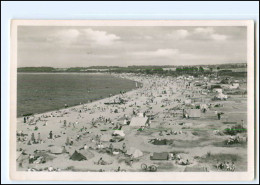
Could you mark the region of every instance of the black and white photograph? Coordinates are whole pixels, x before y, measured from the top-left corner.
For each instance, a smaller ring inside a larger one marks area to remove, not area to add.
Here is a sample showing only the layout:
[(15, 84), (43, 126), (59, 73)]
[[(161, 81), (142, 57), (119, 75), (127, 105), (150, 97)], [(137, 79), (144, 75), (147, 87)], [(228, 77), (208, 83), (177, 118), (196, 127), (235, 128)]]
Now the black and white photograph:
[(119, 178), (127, 175), (132, 176), (137, 172), (143, 177), (155, 178), (156, 174), (168, 174), (171, 178), (180, 173), (182, 178), (190, 175), (194, 178), (197, 173), (201, 176), (221, 179), (221, 177), (231, 178), (252, 179), (254, 174), (254, 27), (253, 21), (106, 21), (89, 21), (13, 20), (11, 34), (12, 45), (11, 104), (11, 161), (13, 174), (22, 174), (26, 175), (30, 174), (31, 178), (42, 179), (46, 173), (50, 177), (66, 174), (76, 177), (78, 173), (84, 176), (93, 173), (106, 177), (111, 172)]

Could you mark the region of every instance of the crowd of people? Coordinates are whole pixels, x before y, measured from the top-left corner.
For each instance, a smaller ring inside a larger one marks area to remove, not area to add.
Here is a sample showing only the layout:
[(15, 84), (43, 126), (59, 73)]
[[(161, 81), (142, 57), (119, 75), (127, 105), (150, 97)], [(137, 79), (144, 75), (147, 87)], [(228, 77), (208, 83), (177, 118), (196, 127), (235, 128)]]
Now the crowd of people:
[[(222, 119), (223, 112), (217, 110), (213, 103), (207, 102), (203, 99), (201, 87), (193, 86), (191, 81), (181, 79), (177, 80), (169, 77), (163, 78), (156, 76), (125, 76), (121, 75), (121, 77), (126, 77), (133, 80), (146, 81), (148, 82), (129, 96), (125, 91), (114, 97), (112, 96), (108, 98), (112, 102), (119, 99), (123, 103), (117, 104), (113, 104), (97, 103), (92, 105), (82, 104), (76, 107), (70, 108), (66, 105), (66, 109), (38, 115), (27, 116), (23, 117), (23, 124), (28, 125), (30, 129), (17, 132), (17, 140), (20, 144), (25, 142), (29, 145), (38, 145), (46, 143), (55, 145), (55, 141), (62, 137), (62, 145), (66, 146), (71, 151), (75, 149), (85, 151), (93, 149), (95, 153), (101, 154), (104, 150), (111, 155), (126, 154), (128, 149), (131, 145), (131, 141), (125, 141), (123, 137), (115, 136), (110, 132), (115, 130), (122, 131), (126, 128), (129, 130), (131, 118), (140, 116), (145, 117), (149, 117), (149, 121), (132, 131), (138, 134), (145, 133), (142, 131), (149, 130), (153, 125), (152, 116), (159, 114), (156, 118), (160, 122), (158, 127), (168, 126), (166, 130), (156, 131), (153, 137), (159, 139), (166, 137), (188, 137), (188, 131), (176, 130), (184, 127), (175, 123), (172, 118), (178, 118), (184, 122), (188, 120), (182, 118), (182, 112), (177, 112), (186, 106), (190, 108), (193, 103), (196, 110), (196, 102), (184, 102), (188, 99), (201, 95), (202, 97), (198, 101), (202, 113), (215, 112), (215, 120), (217, 121)], [(170, 159), (175, 161), (176, 165), (190, 165), (194, 163), (190, 159), (182, 158), (178, 155), (173, 154)], [(235, 171), (234, 162), (224, 162), (217, 165), (217, 169), (231, 171)], [(35, 161), (45, 161), (45, 158), (37, 158), (32, 154), (28, 154), (28, 163), (33, 165)], [(108, 165), (112, 163), (106, 161), (101, 155), (98, 161), (94, 162), (98, 165)], [(126, 163), (131, 167), (134, 162), (133, 156), (129, 155)], [(103, 142), (100, 137), (108, 133), (112, 138)], [(52, 128), (53, 120), (59, 120), (54, 123), (59, 125), (59, 130)], [(71, 113), (76, 115), (73, 121), (69, 119)], [(239, 138), (232, 139), (228, 142), (229, 144)], [(46, 134), (42, 134), (42, 130), (48, 130)], [(180, 106), (172, 112), (172, 108)], [(169, 128), (176, 125), (176, 129)], [(186, 113), (185, 118), (190, 116)], [(123, 171), (120, 168), (116, 171)], [(120, 148), (118, 143), (122, 144)], [(138, 101), (139, 97), (142, 101)]]

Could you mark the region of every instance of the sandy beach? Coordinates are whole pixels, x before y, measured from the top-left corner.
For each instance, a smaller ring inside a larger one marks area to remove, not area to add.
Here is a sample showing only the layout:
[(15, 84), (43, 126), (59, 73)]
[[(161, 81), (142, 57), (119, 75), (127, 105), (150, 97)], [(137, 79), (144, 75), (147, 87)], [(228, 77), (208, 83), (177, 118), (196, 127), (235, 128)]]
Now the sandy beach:
[[(196, 79), (168, 77), (161, 77), (156, 75), (112, 74), (117, 77), (129, 79), (141, 83), (138, 89), (93, 102), (63, 109), (30, 116), (25, 121), (23, 117), (17, 119), (17, 170), (45, 171), (144, 171), (141, 164), (154, 165), (159, 172), (168, 171), (180, 172), (185, 171), (219, 171), (220, 169), (216, 167), (219, 162), (233, 164), (235, 165), (235, 171), (247, 171), (247, 132), (240, 132), (234, 136), (225, 133), (225, 129), (242, 124), (246, 129), (247, 121), (246, 95), (228, 95), (227, 100), (211, 100), (217, 93), (195, 85)], [(227, 144), (228, 141), (233, 141), (234, 137), (239, 137), (240, 142)], [(240, 89), (246, 89), (246, 82), (240, 84)], [(191, 110), (191, 114), (196, 113), (194, 117), (182, 111)], [(220, 120), (216, 113), (223, 113)], [(210, 78), (203, 81), (210, 82)], [(140, 121), (133, 121), (136, 117)], [(29, 161), (30, 155), (33, 160)], [(162, 153), (167, 153), (167, 157)]]

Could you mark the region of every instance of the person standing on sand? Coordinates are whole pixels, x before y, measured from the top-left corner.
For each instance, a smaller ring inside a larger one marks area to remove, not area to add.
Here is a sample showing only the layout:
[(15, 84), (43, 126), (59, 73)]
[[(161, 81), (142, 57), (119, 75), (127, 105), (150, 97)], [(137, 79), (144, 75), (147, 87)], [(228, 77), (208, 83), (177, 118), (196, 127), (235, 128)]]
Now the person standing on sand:
[(231, 168), (231, 171), (235, 171), (235, 165), (233, 161), (230, 168)]
[(129, 165), (132, 167), (134, 160), (133, 154), (131, 154), (130, 159)]
[(221, 118), (221, 113), (217, 113), (218, 120), (222, 119)]
[(33, 132), (31, 135), (31, 141), (34, 142), (35, 141), (35, 137)]
[(49, 139), (53, 139), (53, 134), (51, 130), (49, 134)]
[(100, 142), (100, 138), (98, 134), (96, 136), (96, 141), (99, 142)]
[(79, 134), (77, 134), (76, 139), (76, 141), (79, 141), (79, 137), (80, 139)]
[(102, 165), (103, 163), (103, 161), (102, 156), (98, 161), (97, 163), (98, 165)]
[(241, 120), (241, 124), (243, 128), (244, 126), (244, 120)]
[(69, 137), (67, 137), (65, 144), (65, 145), (69, 145), (70, 144)]
[(123, 152), (125, 150), (126, 146), (126, 144), (124, 142), (122, 146)]
[(117, 170), (116, 171), (116, 172), (120, 172), (121, 168), (120, 167), (120, 165)]
[(113, 153), (113, 147), (112, 142), (109, 147), (110, 151), (110, 153)]
[(40, 133), (38, 133), (38, 137), (37, 142), (40, 143), (41, 139)]
[(217, 170), (219, 170), (221, 166), (221, 164), (218, 159), (217, 162), (216, 166)]
[(226, 162), (226, 170), (229, 171), (230, 171), (230, 167), (229, 162)]
[(33, 163), (34, 161), (34, 156), (30, 154), (29, 155), (29, 164)]
[(85, 150), (89, 149), (88, 148), (87, 144), (84, 144), (84, 148), (83, 146), (84, 150)]
[(73, 138), (71, 137), (70, 141), (70, 145), (73, 145)]

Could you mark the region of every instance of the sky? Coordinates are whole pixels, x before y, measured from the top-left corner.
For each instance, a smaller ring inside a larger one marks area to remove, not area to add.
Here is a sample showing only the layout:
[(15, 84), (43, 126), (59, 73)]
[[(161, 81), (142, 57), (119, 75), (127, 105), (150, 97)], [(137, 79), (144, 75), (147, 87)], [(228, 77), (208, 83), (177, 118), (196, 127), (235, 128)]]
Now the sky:
[(88, 27), (72, 26), (68, 27), (52, 26), (18, 26), (18, 67), (36, 67), (45, 66), (61, 68), (74, 67), (103, 66), (119, 66), (142, 65), (199, 65), (233, 63), (246, 63), (247, 54), (247, 31), (246, 27), (223, 26), (215, 27), (196, 27), (192, 26), (186, 27), (174, 26), (150, 27), (152, 26), (128, 27), (121, 27), (117, 26), (105, 27)]

